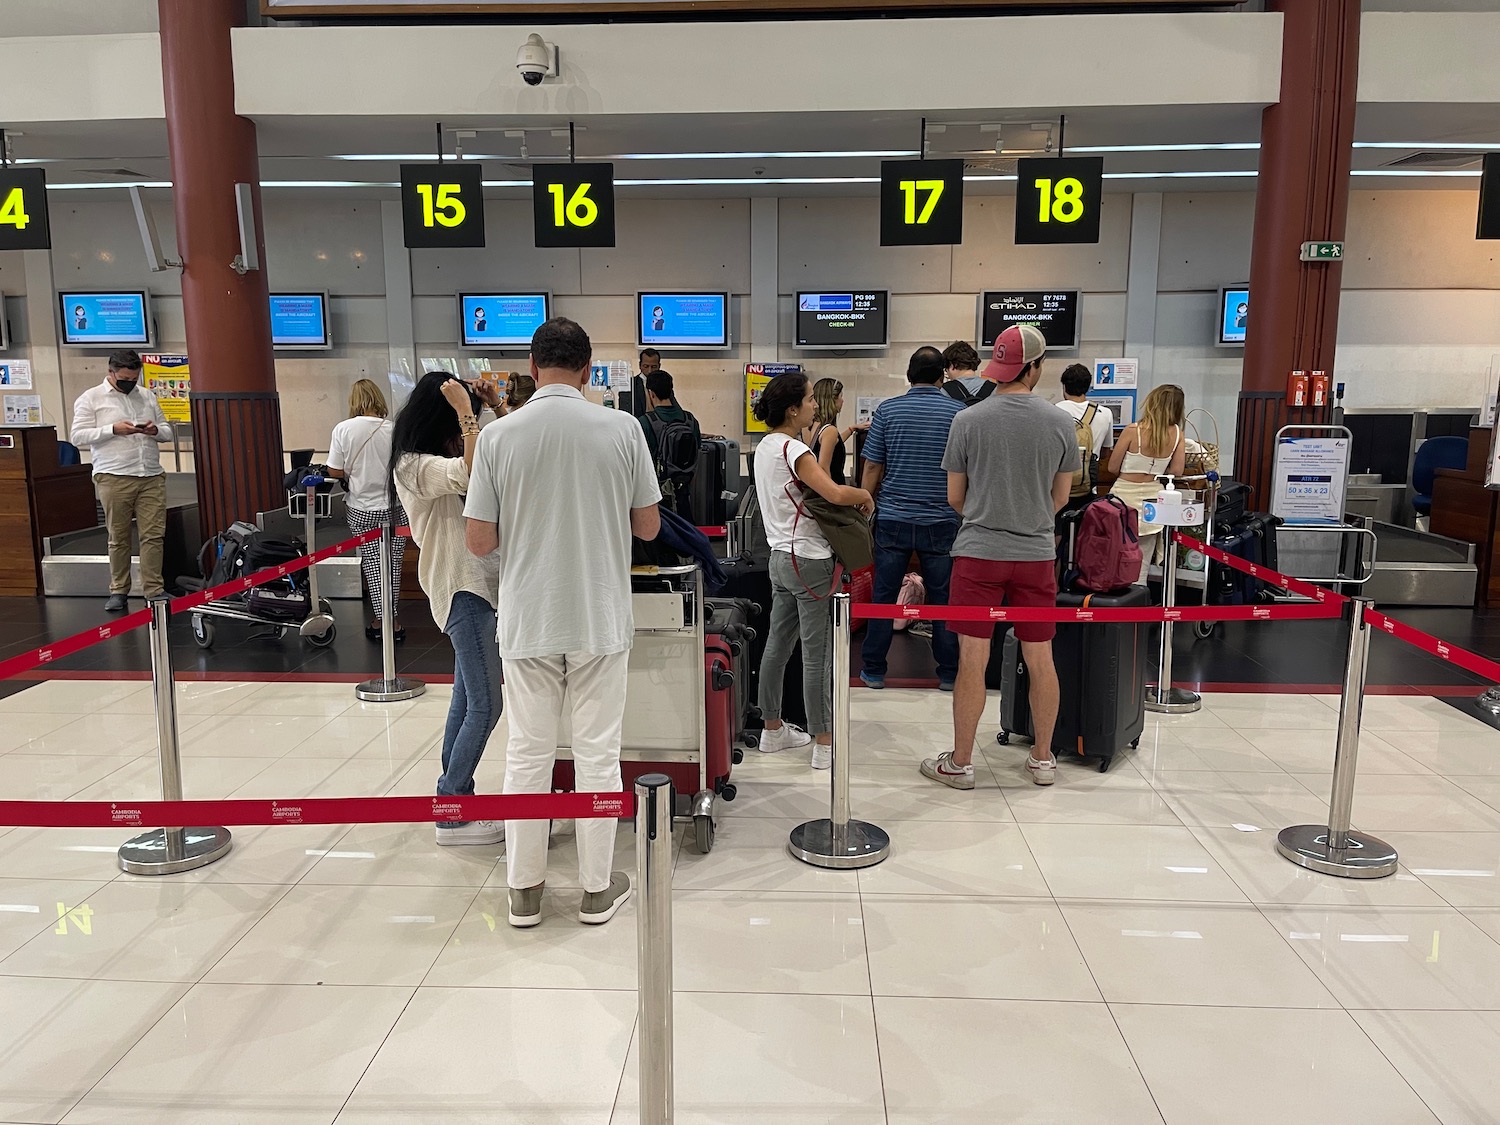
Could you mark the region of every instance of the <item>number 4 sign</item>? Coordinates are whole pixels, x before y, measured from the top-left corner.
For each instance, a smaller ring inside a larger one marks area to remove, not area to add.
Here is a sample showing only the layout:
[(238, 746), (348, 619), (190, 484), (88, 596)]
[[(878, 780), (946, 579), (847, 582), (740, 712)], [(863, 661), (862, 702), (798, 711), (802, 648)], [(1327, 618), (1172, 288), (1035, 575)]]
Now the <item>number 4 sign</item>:
[(50, 249), (50, 229), (44, 173), (41, 169), (22, 169), (6, 166), (0, 168), (0, 250)]

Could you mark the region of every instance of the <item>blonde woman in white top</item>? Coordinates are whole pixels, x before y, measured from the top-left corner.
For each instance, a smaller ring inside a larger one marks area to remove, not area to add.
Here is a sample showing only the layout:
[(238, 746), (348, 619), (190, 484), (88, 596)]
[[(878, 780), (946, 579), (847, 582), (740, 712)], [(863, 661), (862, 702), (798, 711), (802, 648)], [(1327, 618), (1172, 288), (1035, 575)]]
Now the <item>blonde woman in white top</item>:
[[(495, 558), (476, 559), (466, 548), (463, 510), (479, 428), (476, 415), (483, 405), (494, 411), (500, 402), (495, 388), (485, 383), (469, 385), (442, 371), (425, 374), (395, 420), (390, 467), (391, 486), (409, 518), (413, 540), (419, 547), (418, 579), (431, 604), (433, 618), (453, 645), (455, 656), (454, 686), (442, 747), (442, 772), (435, 791), (442, 796), (466, 796), (475, 793), (474, 773), (502, 712), (501, 665), (497, 642), (498, 565)], [(504, 840), (503, 821), (476, 821), (436, 826), (437, 843), (447, 845), (492, 845)]]
[[(1144, 401), (1139, 422), (1125, 427), (1110, 456), (1110, 470), (1119, 474), (1110, 492), (1139, 513), (1147, 501), (1156, 499), (1161, 487), (1156, 477), (1167, 474), (1179, 477), (1183, 472), (1186, 452), (1184, 438), (1185, 398), (1181, 387), (1166, 383), (1151, 390)], [(1145, 584), (1161, 533), (1160, 527), (1139, 527), (1142, 556), (1141, 584)]]
[[(347, 481), (346, 514), (350, 530), (357, 535), (380, 527), (389, 516), (397, 527), (405, 524), (405, 515), (398, 509), (392, 514), (389, 504), (388, 479), (392, 428), (385, 397), (377, 385), (368, 379), (359, 379), (350, 390), (348, 418), (335, 426), (330, 441), (327, 476)], [(380, 573), (380, 543), (375, 541), (359, 547), (364, 583), (370, 595), (374, 617), (366, 629), (368, 639), (380, 641), (383, 603)], [(395, 537), (392, 546), (393, 623), (399, 616), (401, 573), (405, 544), (405, 537)], [(404, 630), (397, 624), (393, 635), (398, 643), (405, 639)]]

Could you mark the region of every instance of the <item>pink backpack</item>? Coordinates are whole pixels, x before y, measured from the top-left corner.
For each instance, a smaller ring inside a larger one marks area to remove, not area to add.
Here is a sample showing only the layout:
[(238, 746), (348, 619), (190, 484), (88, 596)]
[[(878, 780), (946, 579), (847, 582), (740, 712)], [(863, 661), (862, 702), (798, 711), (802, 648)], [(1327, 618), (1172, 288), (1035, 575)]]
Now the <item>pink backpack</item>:
[(1115, 497), (1108, 495), (1086, 505), (1079, 517), (1073, 551), (1073, 563), (1067, 582), (1072, 588), (1100, 593), (1113, 593), (1135, 584), (1140, 576), (1142, 553), (1139, 542), (1137, 512)]
[[(896, 604), (904, 606), (921, 606), (925, 604), (925, 584), (921, 574), (909, 573), (904, 576), (902, 584), (898, 593)], [(893, 627), (895, 631), (904, 631), (910, 624), (909, 620), (902, 619), (894, 622)]]

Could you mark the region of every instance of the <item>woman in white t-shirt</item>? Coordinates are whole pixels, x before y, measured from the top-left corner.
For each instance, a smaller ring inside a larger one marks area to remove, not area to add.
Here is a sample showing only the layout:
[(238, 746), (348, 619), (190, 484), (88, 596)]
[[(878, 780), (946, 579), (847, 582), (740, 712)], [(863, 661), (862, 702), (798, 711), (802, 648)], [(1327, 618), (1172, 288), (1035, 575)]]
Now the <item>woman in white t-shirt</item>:
[[(490, 383), (467, 384), (443, 371), (424, 374), (394, 422), (391, 481), (401, 506), (409, 515), (412, 537), (419, 548), (418, 577), (435, 619), (456, 652), (453, 690), (442, 746), (442, 772), (435, 787), (438, 796), (467, 796), (475, 792), (474, 773), (502, 711), (501, 663), (497, 640), (498, 556), (478, 559), (467, 550), (463, 510), (479, 431), (477, 415), (482, 405), (494, 410), (500, 405), (497, 389)], [(488, 845), (503, 841), (503, 821), (476, 821), (436, 825), (436, 842), (446, 845)]]
[[(770, 576), (773, 594), (769, 632), (760, 670), (759, 703), (766, 724), (758, 749), (770, 753), (799, 748), (814, 740), (812, 768), (827, 769), (831, 763), (831, 706), (829, 662), (829, 607), (835, 569), (833, 554), (814, 517), (798, 513), (803, 484), (832, 503), (857, 507), (868, 515), (875, 505), (868, 490), (837, 484), (798, 435), (810, 424), (818, 408), (813, 387), (805, 374), (797, 373), (776, 376), (761, 393), (753, 411), (771, 430), (754, 450), (756, 489), (770, 550)], [(783, 672), (800, 635), (802, 645), (804, 696), (810, 732), (801, 731), (781, 720)]]
[[(388, 478), (392, 430), (386, 399), (377, 385), (366, 378), (355, 382), (349, 396), (349, 418), (334, 427), (327, 464), (328, 476), (347, 481), (346, 513), (350, 530), (357, 535), (380, 527), (387, 517), (394, 517), (394, 526), (404, 526), (406, 519), (398, 504), (395, 513), (390, 512)], [(381, 639), (382, 601), (380, 574), (380, 542), (376, 540), (359, 547), (364, 583), (370, 594), (374, 616), (366, 631), (367, 638), (377, 642)], [(398, 536), (393, 539), (392, 582), (395, 603), (390, 610), (394, 622), (399, 614), (402, 559), (404, 555), (405, 537)], [(393, 638), (398, 642), (405, 640), (404, 630), (397, 623)]]

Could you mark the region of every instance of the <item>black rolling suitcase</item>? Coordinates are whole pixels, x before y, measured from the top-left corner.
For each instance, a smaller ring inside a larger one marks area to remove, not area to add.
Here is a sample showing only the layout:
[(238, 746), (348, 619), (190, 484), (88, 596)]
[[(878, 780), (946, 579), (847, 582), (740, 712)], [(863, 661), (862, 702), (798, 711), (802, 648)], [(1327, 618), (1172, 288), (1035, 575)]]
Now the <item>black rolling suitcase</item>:
[(690, 490), (692, 510), (699, 526), (724, 526), (735, 513), (734, 506), (738, 503), (741, 491), (740, 450), (738, 441), (717, 437), (704, 437), (701, 442), (697, 469), (692, 479)]
[[(1121, 749), (1137, 745), (1143, 732), (1148, 627), (1139, 623), (1060, 623), (1053, 645), (1053, 658), (1058, 673), (1060, 705), (1051, 748), (1056, 756), (1098, 759), (1102, 773)], [(1008, 744), (1012, 735), (1033, 736), (1026, 672), (1014, 637), (1007, 637), (1002, 691), (1000, 744)], [(1149, 592), (1144, 586), (1135, 586), (1117, 595), (1090, 595), (1065, 592), (1058, 594), (1059, 608), (1131, 608), (1151, 605)]]
[(706, 599), (705, 643), (711, 651), (726, 659), (733, 676), (733, 722), (732, 743), (737, 747), (754, 746), (757, 737), (751, 732), (760, 728), (760, 713), (756, 701), (756, 679), (754, 675), (754, 652), (759, 633), (752, 623), (761, 607), (747, 599)]
[[(741, 558), (720, 563), (729, 579), (714, 601), (721, 602), (732, 599), (742, 599), (759, 611), (748, 614), (748, 623), (755, 632), (749, 647), (750, 659), (746, 681), (749, 701), (753, 704), (757, 702), (760, 670), (769, 633), (772, 592), (767, 561)], [(799, 726), (806, 726), (806, 712), (803, 696), (801, 647), (799, 643), (794, 649), (788, 662), (783, 682), (783, 719)], [(751, 719), (751, 729), (760, 729), (761, 723), (758, 711)]]
[[(1213, 545), (1229, 554), (1259, 566), (1277, 570), (1276, 537), (1277, 517), (1266, 514), (1249, 514), (1214, 538)], [(1251, 605), (1272, 600), (1272, 589), (1266, 581), (1224, 564), (1215, 563), (1211, 569), (1207, 592), (1208, 604), (1223, 605)]]

